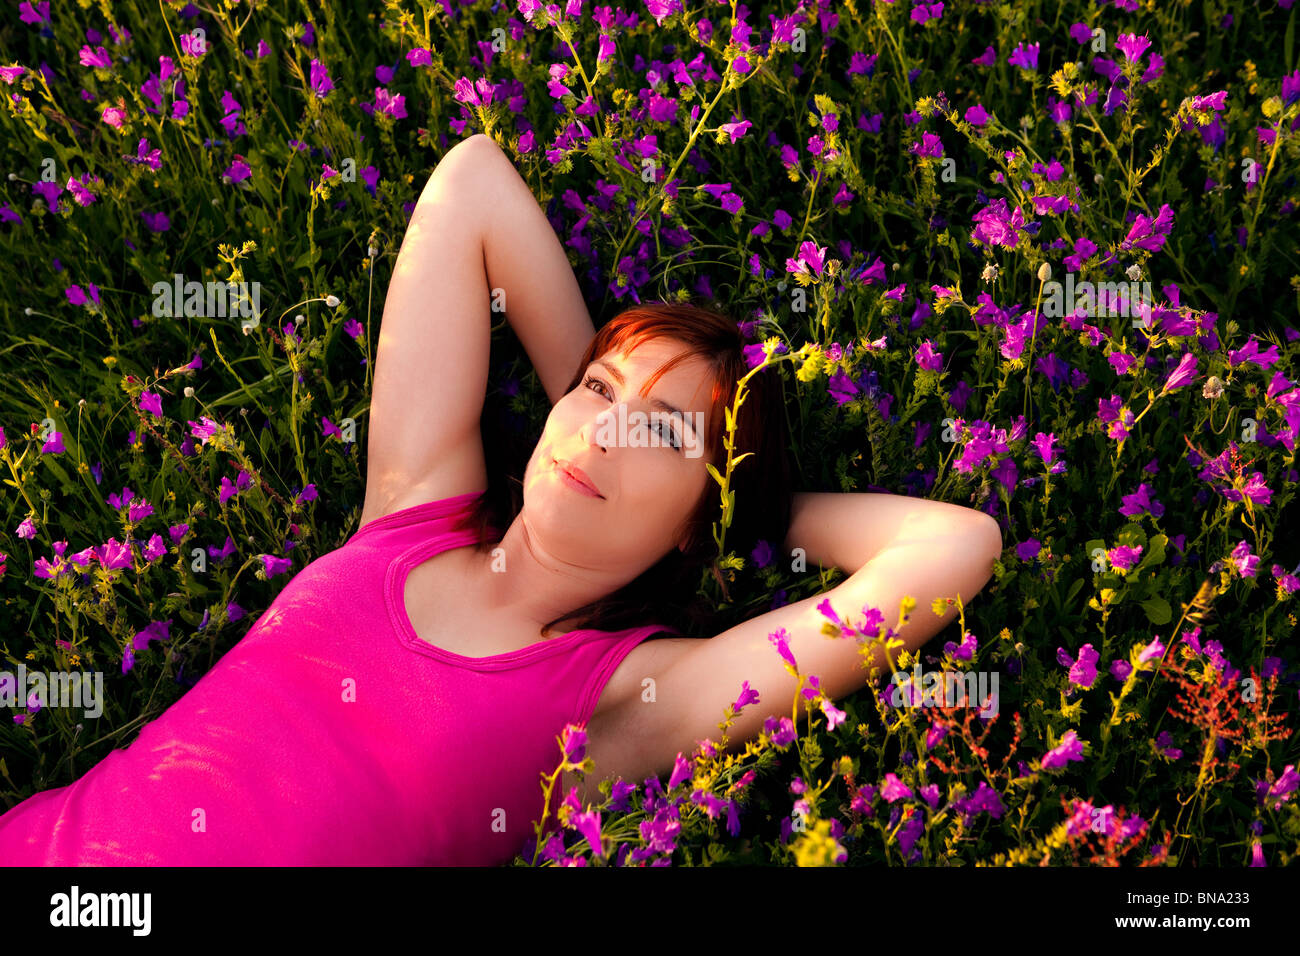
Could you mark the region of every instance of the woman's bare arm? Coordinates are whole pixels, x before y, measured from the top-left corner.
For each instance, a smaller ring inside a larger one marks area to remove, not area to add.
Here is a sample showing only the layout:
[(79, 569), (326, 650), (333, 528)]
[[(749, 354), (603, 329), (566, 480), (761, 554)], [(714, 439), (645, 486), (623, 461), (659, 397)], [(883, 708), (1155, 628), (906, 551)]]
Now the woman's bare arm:
[(486, 134), (477, 134), (466, 141), (478, 149), (475, 160), (483, 163), (476, 225), (481, 231), (489, 292), (503, 297), (506, 317), (528, 355), (552, 405), (562, 397), (595, 330), (575, 276), (562, 246), (533, 193), (508, 157)]
[(793, 549), (800, 548), (808, 566), (833, 566), (851, 575), (861, 569), (873, 558), (918, 525), (950, 524), (953, 529), (968, 525), (988, 525), (998, 531), (995, 519), (977, 510), (943, 502), (901, 495), (870, 493), (796, 493), (792, 496), (791, 519), (782, 560), (790, 561)]

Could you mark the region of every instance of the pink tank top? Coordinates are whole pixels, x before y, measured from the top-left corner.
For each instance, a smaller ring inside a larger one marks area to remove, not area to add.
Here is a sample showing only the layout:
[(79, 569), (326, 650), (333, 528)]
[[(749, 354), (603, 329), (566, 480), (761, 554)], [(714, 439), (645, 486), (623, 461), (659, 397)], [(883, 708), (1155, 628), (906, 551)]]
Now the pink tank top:
[[(543, 807), (541, 775), (555, 771), (561, 756), (557, 739), (566, 723), (586, 725), (610, 676), (636, 644), (670, 627), (651, 625), (617, 631), (575, 630), (508, 653), (474, 659), (440, 649), (416, 637), (403, 605), (403, 586), (410, 568), (440, 552), (478, 542), (475, 530), (451, 530), (476, 498), (469, 493), (404, 509), (369, 522), (341, 547), (314, 560), (293, 577), (243, 639), (184, 695), (142, 730), (129, 747), (114, 751), (70, 785), (37, 793), (0, 816), (0, 865), (501, 865), (522, 853), (530, 860)], [(561, 792), (556, 783), (546, 826), (551, 831)]]

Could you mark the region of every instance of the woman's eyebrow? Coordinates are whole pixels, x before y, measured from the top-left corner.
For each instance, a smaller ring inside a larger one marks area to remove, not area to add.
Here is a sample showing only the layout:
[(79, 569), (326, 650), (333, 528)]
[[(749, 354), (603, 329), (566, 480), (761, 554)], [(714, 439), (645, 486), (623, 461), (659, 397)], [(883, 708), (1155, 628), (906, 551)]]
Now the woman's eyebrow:
[[(672, 413), (679, 417), (691, 430), (698, 439), (698, 434), (691, 423), (691, 417), (677, 408), (659, 399), (651, 399), (651, 404), (656, 407)], [(621, 387), (626, 386), (626, 380), (620, 371), (601, 360), (593, 360), (593, 365), (598, 365), (606, 369)]]

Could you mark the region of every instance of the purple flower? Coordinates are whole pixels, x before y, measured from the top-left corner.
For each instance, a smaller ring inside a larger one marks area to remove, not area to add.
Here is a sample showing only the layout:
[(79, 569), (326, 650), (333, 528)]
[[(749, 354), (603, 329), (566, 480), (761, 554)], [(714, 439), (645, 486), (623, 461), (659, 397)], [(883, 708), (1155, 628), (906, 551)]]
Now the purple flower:
[(1159, 519), (1164, 513), (1164, 506), (1157, 500), (1152, 497), (1152, 489), (1145, 483), (1140, 483), (1137, 491), (1130, 495), (1123, 495), (1123, 504), (1119, 511), (1123, 516), (1132, 517), (1145, 513), (1149, 513)]
[(887, 802), (892, 803), (896, 800), (909, 798), (913, 797), (913, 791), (892, 772), (886, 775), (885, 781), (880, 790), (880, 794)]
[(1056, 769), (1064, 766), (1069, 762), (1082, 762), (1082, 743), (1078, 738), (1076, 731), (1071, 729), (1063, 736), (1059, 745), (1044, 755), (1041, 764), (1042, 769)]
[(316, 96), (320, 99), (325, 99), (334, 88), (334, 84), (325, 65), (317, 59), (313, 58), (310, 63), (310, 84)]
[(141, 393), (139, 400), (139, 406), (142, 411), (147, 411), (151, 413), (156, 417), (161, 418), (162, 414), (161, 401), (159, 393), (147, 391)]
[(1126, 546), (1120, 545), (1107, 552), (1108, 559), (1112, 568), (1117, 571), (1127, 571), (1136, 565), (1143, 550), (1142, 546)]
[(797, 663), (788, 645), (788, 635), (785, 628), (780, 628), (768, 636), (768, 641), (775, 646), (779, 654), (790, 667), (797, 670)]
[(1129, 62), (1138, 62), (1146, 50), (1151, 45), (1151, 41), (1145, 34), (1141, 37), (1131, 34), (1120, 34), (1115, 43), (1115, 47), (1122, 53)]
[(1036, 71), (1038, 67), (1038, 59), (1040, 44), (1037, 43), (1027, 46), (1021, 41), (1007, 61), (1009, 65), (1018, 66), (1031, 71)]
[(1178, 365), (1169, 375), (1162, 388), (1162, 392), (1171, 391), (1188, 384), (1198, 376), (1196, 358), (1191, 352), (1183, 353)]
[(375, 89), (375, 101), (373, 105), (374, 110), (387, 114), (396, 119), (401, 119), (407, 117), (404, 94), (392, 94), (386, 89), (380, 87)]
[(292, 560), (287, 558), (278, 558), (272, 555), (264, 554), (261, 557), (263, 561), (266, 577), (269, 578), (287, 572), (292, 566)]
[(84, 45), (80, 51), (80, 65), (106, 69), (112, 68), (112, 60), (103, 47), (97, 47), (93, 49), (88, 45)]

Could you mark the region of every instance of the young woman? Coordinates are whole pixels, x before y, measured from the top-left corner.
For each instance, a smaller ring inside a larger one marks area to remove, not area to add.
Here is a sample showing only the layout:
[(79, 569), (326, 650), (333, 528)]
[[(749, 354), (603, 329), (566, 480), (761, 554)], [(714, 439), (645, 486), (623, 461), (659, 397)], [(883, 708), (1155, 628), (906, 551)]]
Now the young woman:
[[(541, 777), (559, 763), (558, 737), (567, 722), (584, 726), (595, 772), (584, 781), (566, 773), (562, 789), (595, 801), (601, 779), (661, 776), (716, 728), (746, 680), (760, 695), (729, 730), (732, 750), (758, 735), (767, 716), (789, 714), (796, 686), (767, 636), (783, 628), (796, 661), (837, 701), (865, 683), (855, 641), (827, 639), (816, 605), (825, 599), (853, 622), (868, 605), (891, 615), (906, 594), (919, 603), (900, 635), (908, 649), (918, 647), (956, 617), (928, 610), (935, 597), (971, 597), (986, 584), (1002, 542), (997, 522), (977, 511), (900, 495), (791, 494), (779, 375), (756, 374), (737, 423), (737, 455), (753, 452), (732, 475), (737, 507), (727, 546), (780, 543), (782, 558), (799, 548), (809, 568), (833, 564), (851, 575), (833, 588), (715, 633), (705, 610), (688, 604), (717, 549), (710, 534), (719, 494), (705, 464), (725, 469), (724, 414), (746, 369), (736, 323), (707, 309), (658, 303), (628, 309), (595, 333), (564, 251), (529, 189), (491, 138), (477, 134), (452, 148), (433, 173), (412, 215), (385, 304), (372, 401), (365, 498), (359, 529), (344, 545), (302, 568), (248, 633), (183, 698), (72, 785), (36, 794), (0, 817), (0, 865), (491, 865), (531, 850), (542, 811)], [(519, 479), (508, 476), (508, 437), (483, 420), (493, 302), (501, 302), (554, 407)]]

